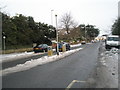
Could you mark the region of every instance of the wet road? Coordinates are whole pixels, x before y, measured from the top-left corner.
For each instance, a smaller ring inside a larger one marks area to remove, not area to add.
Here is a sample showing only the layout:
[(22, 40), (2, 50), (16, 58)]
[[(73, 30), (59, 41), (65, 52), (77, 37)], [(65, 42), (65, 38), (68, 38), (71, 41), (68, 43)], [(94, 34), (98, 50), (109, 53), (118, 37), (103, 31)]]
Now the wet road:
[(85, 82), (84, 84), (79, 82), (80, 83), (73, 83), (72, 82), (76, 80), (79, 81), (86, 81), (89, 77), (94, 71), (96, 67), (97, 60), (98, 54), (98, 50), (100, 43), (93, 43), (95, 44), (84, 45), (84, 48), (81, 50), (71, 55), (60, 60), (42, 65), (38, 66), (28, 70), (20, 72), (9, 74), (5, 76), (1, 77), (3, 78), (3, 88), (65, 88), (69, 86), (72, 83), (72, 85), (70, 88), (81, 88), (85, 86)]

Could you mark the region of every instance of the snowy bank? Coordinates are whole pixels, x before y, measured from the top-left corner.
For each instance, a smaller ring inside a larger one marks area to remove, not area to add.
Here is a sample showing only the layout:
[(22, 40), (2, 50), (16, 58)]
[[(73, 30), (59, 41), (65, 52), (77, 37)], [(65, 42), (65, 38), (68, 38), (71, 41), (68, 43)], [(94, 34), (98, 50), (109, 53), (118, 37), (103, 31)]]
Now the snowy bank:
[(98, 63), (97, 74), (97, 78), (96, 82), (97, 80), (97, 86), (95, 87), (100, 88), (118, 88), (118, 56), (119, 50), (115, 48), (110, 49), (112, 50), (107, 51), (104, 47), (106, 47), (103, 45), (105, 44), (101, 45), (100, 50)]
[(27, 61), (23, 64), (19, 64), (14, 67), (8, 68), (0, 71), (0, 75), (5, 75), (16, 72), (27, 70), (31, 68), (35, 67), (39, 65), (45, 64), (51, 62), (62, 59), (63, 58), (76, 52), (82, 49), (83, 48), (79, 48), (77, 49), (76, 49), (64, 52), (61, 52), (60, 55), (55, 55), (48, 57), (50, 56), (42, 56), (44, 57), (37, 59), (33, 59), (35, 60), (31, 59), (30, 61)]
[(25, 52), (21, 53), (16, 53), (8, 54), (4, 54), (0, 55), (0, 63), (5, 62), (12, 61), (17, 59), (22, 58), (33, 56), (42, 54), (44, 53), (36, 53), (36, 54), (33, 52)]
[[(12, 61), (16, 59), (28, 57), (38, 55), (43, 54), (45, 53), (41, 53), (27, 52), (21, 52), (23, 53), (18, 53), (4, 54), (0, 55), (0, 63), (5, 62)], [(78, 47), (82, 45), (80, 44), (77, 44), (73, 45), (69, 45), (72, 47)], [(55, 49), (52, 50), (55, 51)]]
[(81, 43), (73, 45), (69, 45), (72, 47), (76, 47), (81, 46)]

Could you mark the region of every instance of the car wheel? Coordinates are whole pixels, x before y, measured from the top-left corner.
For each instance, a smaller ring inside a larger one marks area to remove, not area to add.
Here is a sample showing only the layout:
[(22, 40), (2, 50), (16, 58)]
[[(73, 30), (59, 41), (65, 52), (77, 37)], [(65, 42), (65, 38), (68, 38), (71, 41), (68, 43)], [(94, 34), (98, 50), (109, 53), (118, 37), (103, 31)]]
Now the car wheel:
[(110, 49), (110, 48), (107, 44), (105, 47), (106, 49)]
[(120, 46), (118, 46), (118, 49), (120, 49)]
[(46, 52), (49, 50), (45, 49), (45, 53)]
[(34, 53), (39, 53), (36, 51), (34, 51)]

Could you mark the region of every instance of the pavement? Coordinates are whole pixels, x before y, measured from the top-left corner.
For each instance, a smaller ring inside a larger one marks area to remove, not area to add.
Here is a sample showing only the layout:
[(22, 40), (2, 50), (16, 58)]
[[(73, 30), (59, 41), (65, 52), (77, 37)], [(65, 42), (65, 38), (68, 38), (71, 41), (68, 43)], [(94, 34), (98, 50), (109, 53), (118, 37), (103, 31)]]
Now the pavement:
[[(96, 88), (102, 88), (103, 90), (106, 89), (106, 90), (109, 89), (114, 90), (118, 90), (118, 85), (120, 85), (120, 81), (118, 84), (118, 79), (119, 81), (118, 77), (120, 74), (120, 72), (118, 68), (118, 63), (120, 63), (118, 55), (118, 51), (116, 52), (117, 51), (113, 49), (110, 50), (106, 50), (105, 47), (104, 43), (101, 43), (100, 47), (99, 48), (98, 58), (97, 65), (96, 69), (92, 77), (93, 77), (94, 83), (95, 81), (94, 85), (92, 85), (89, 87)], [(113, 52), (112, 50), (113, 50), (115, 51)]]
[(118, 86), (119, 90), (120, 90), (120, 77), (119, 79), (120, 73), (120, 54), (119, 52), (118, 59), (118, 69), (119, 67), (118, 72), (118, 79), (119, 77), (118, 82)]

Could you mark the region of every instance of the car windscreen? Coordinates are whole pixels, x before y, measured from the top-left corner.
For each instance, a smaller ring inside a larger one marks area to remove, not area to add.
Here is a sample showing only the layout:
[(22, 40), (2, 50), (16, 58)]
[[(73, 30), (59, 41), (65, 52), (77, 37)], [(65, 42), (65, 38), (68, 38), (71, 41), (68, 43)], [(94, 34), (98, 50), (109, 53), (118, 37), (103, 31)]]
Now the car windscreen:
[(48, 46), (46, 44), (42, 44), (37, 46), (40, 48), (46, 48)]
[(63, 44), (60, 43), (58, 44), (59, 48), (63, 48), (62, 47)]
[(119, 37), (108, 37), (108, 41), (119, 41)]
[(43, 46), (44, 45), (39, 45), (36, 47), (42, 48)]

